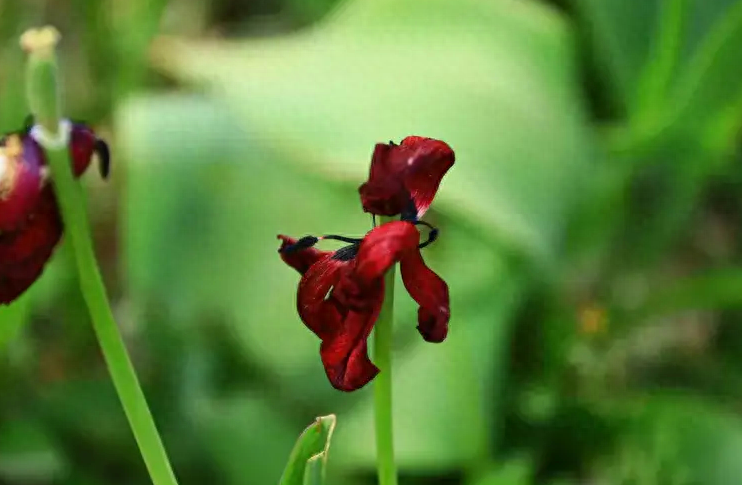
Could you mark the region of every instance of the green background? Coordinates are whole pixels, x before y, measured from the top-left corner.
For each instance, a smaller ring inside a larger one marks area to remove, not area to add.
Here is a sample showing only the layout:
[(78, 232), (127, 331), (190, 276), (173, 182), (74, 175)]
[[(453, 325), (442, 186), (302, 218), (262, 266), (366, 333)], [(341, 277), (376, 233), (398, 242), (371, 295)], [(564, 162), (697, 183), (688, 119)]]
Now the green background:
[[(28, 27), (52, 22), (62, 33), (61, 60), (67, 114), (90, 123), (113, 147), (112, 179), (102, 183), (92, 170), (86, 178), (97, 248), (115, 312), (181, 484), (277, 484), (297, 437), (318, 415), (338, 415), (328, 463), (328, 484), (375, 484), (372, 386), (351, 394), (338, 393), (328, 384), (318, 356), (318, 342), (294, 312), (298, 275), (278, 259), (276, 234), (366, 233), (371, 219), (361, 210), (356, 187), (365, 179), (374, 144), (415, 134), (447, 140), (458, 156), (425, 220), (441, 227), (441, 237), (423, 256), (450, 286), (452, 315), (448, 340), (438, 345), (424, 343), (415, 330), (415, 305), (398, 284), (394, 355), (395, 443), (402, 485), (739, 485), (742, 481), (742, 202), (742, 1), (731, 0), (217, 0), (21, 0), (0, 2), (0, 124), (3, 131), (18, 129), (27, 112), (23, 91), (23, 57), (16, 38)], [(0, 485), (147, 484), (146, 472), (105, 369), (76, 282), (69, 251), (61, 245), (41, 280), (15, 304), (0, 309)]]

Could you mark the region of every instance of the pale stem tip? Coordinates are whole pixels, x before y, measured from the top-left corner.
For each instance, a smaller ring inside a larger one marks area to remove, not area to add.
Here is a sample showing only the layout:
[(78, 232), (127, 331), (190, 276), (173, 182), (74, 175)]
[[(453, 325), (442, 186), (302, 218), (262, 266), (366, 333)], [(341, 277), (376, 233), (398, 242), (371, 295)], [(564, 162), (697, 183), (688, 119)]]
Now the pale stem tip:
[(23, 33), (20, 39), (20, 44), (24, 51), (30, 54), (45, 56), (52, 55), (61, 38), (59, 31), (54, 26), (47, 26), (43, 27), (30, 29)]

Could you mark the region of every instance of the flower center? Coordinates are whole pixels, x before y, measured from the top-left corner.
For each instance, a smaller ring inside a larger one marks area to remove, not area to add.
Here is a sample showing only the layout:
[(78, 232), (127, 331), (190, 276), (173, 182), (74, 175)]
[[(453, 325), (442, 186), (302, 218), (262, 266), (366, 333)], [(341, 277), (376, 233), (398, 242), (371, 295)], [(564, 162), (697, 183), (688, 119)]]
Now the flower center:
[[(354, 259), (363, 240), (362, 238), (354, 238), (337, 235), (326, 235), (318, 237), (309, 235), (301, 238), (291, 245), (285, 247), (280, 250), (281, 253), (288, 254), (313, 247), (321, 240), (335, 240), (343, 242), (350, 243), (350, 245), (340, 248), (333, 254), (332, 259), (343, 261), (348, 261)], [(427, 240), (417, 246), (421, 250), (436, 241), (439, 233), (439, 229), (424, 221), (419, 220), (414, 222), (408, 221), (416, 226), (421, 225), (426, 226), (429, 230)]]

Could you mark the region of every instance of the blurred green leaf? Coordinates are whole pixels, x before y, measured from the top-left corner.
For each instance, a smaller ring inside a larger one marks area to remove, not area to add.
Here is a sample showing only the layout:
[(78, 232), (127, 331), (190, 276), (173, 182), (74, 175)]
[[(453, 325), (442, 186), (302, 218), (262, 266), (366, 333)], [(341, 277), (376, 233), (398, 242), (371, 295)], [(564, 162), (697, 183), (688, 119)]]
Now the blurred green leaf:
[(472, 485), (531, 485), (534, 472), (534, 463), (532, 459), (527, 458), (510, 459), (499, 465), (495, 466), (494, 465), (479, 478), (472, 481)]
[(216, 466), (220, 478), (219, 483), (230, 485), (243, 485), (247, 483), (275, 483), (280, 475), (293, 444), (295, 434), (291, 426), (275, 405), (256, 395), (240, 394), (214, 400), (205, 400), (200, 403), (193, 417), (206, 453)]
[(416, 134), (445, 139), (455, 149), (459, 162), (443, 182), (435, 207), (478, 228), (483, 234), (528, 257), (549, 260), (560, 235), (567, 212), (589, 174), (590, 141), (580, 94), (575, 88), (576, 73), (570, 34), (561, 18), (550, 10), (531, 3), (421, 1), (358, 0), (347, 3), (313, 30), (278, 39), (201, 43), (162, 39), (156, 46), (155, 57), (160, 68), (184, 80), (201, 84), (230, 105), (252, 143), (264, 143), (277, 157), (323, 177), (348, 181), (358, 186), (366, 175), (374, 143)]
[(280, 481), (280, 485), (320, 485), (324, 484), (325, 468), (331, 439), (336, 423), (336, 418), (333, 414), (319, 418), (301, 434), (292, 451), (288, 462)]
[(65, 472), (68, 465), (52, 434), (46, 429), (42, 423), (30, 420), (7, 420), (0, 424), (0, 477), (13, 483), (23, 482), (27, 483), (52, 482), (56, 480)]
[(621, 447), (609, 472), (610, 483), (628, 483), (642, 477), (650, 483), (668, 483), (716, 485), (733, 485), (742, 482), (742, 463), (738, 459), (742, 450), (742, 420), (739, 415), (699, 398), (677, 393), (666, 393), (648, 396), (633, 403), (634, 413), (632, 425), (625, 432)]

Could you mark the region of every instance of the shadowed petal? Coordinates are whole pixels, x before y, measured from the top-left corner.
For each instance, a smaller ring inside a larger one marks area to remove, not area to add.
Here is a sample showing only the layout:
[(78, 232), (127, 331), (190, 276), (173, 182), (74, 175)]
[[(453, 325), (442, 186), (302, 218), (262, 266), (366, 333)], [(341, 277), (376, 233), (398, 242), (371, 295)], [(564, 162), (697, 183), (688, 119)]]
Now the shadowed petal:
[(367, 340), (377, 319), (382, 305), (384, 288), (383, 283), (374, 287), (367, 295), (367, 300), (371, 303), (368, 311), (363, 312), (351, 310), (346, 315), (337, 331), (332, 337), (323, 341), (320, 351), (321, 357), (329, 380), (336, 389), (348, 392), (356, 390), (364, 386), (378, 374), (379, 370), (368, 358)]
[(341, 278), (349, 263), (333, 259), (329, 253), (314, 264), (306, 271), (299, 284), (297, 298), (297, 308), (299, 315), (306, 326), (320, 338), (324, 340), (331, 337), (341, 325), (342, 312), (336, 302), (326, 298), (331, 289)]

